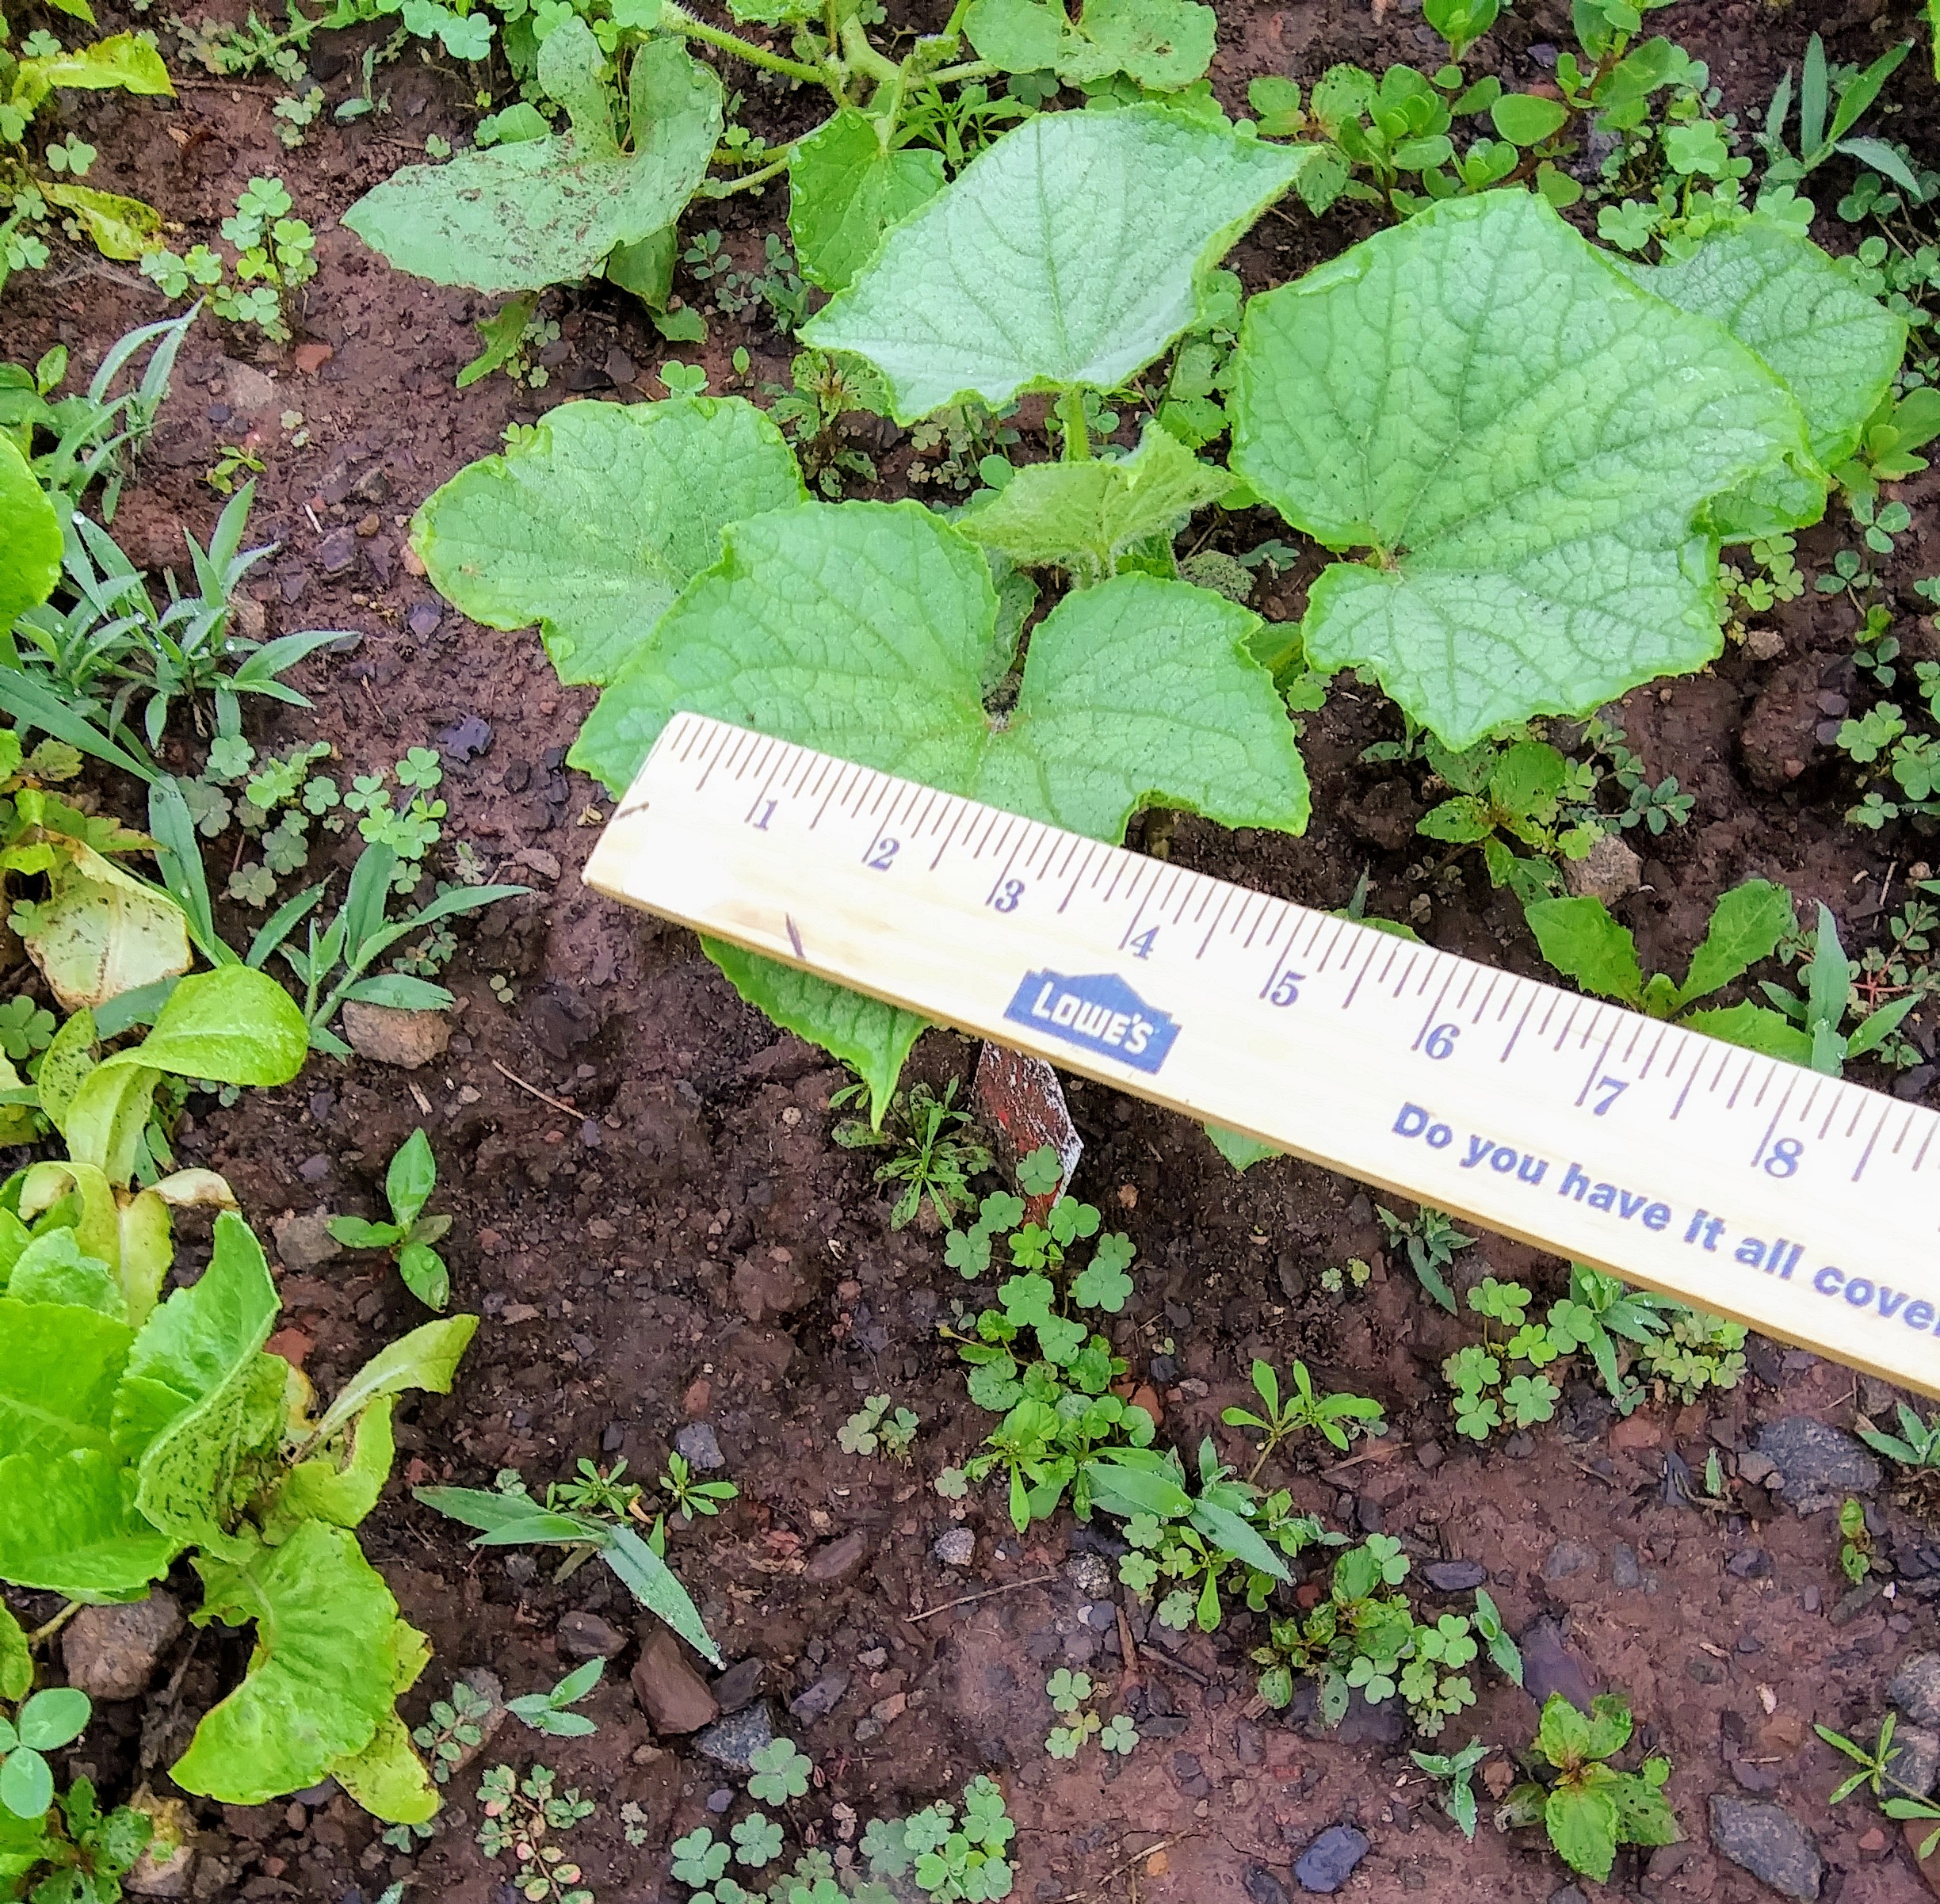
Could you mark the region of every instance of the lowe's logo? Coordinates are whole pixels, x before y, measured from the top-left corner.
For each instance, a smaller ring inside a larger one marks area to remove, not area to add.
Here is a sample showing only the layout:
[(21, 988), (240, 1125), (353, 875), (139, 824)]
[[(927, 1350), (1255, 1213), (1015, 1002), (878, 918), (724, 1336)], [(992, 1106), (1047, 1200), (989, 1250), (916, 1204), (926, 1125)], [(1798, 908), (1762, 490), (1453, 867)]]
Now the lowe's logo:
[(1032, 1027), (1074, 1045), (1117, 1059), (1148, 1073), (1158, 1072), (1178, 1034), (1178, 1023), (1165, 1011), (1148, 1005), (1115, 973), (1067, 976), (1045, 968), (1027, 973), (1004, 1013), (1008, 1020)]

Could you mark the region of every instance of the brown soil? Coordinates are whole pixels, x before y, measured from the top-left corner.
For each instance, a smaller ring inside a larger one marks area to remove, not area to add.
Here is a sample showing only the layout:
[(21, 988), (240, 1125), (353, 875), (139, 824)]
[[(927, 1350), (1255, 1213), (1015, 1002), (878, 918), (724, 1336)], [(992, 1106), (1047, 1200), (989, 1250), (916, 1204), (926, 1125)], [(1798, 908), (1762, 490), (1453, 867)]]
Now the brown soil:
[[(138, 554), (179, 551), (177, 522), (205, 534), (219, 505), (200, 479), (220, 442), (258, 448), (267, 462), (252, 540), (279, 540), (259, 580), (273, 631), (334, 625), (360, 632), (300, 675), (315, 712), (280, 719), (273, 739), (322, 735), (347, 771), (388, 765), (407, 746), (444, 744), (452, 836), (473, 841), (532, 896), (460, 935), (456, 1031), (444, 1063), (415, 1074), (325, 1061), (303, 1082), (184, 1120), (185, 1159), (223, 1169), (266, 1232), (280, 1215), (318, 1210), (370, 1211), (390, 1153), (414, 1125), (432, 1135), (441, 1169), (456, 1302), (487, 1318), (453, 1397), (407, 1410), (401, 1475), (365, 1532), (408, 1616), (432, 1635), (437, 1658), (409, 1705), (414, 1719), (466, 1668), (489, 1666), (513, 1692), (551, 1684), (561, 1616), (590, 1611), (630, 1631), (624, 1593), (596, 1566), (559, 1585), (529, 1556), (481, 1555), (414, 1504), (405, 1482), (484, 1484), (505, 1465), (537, 1482), (569, 1471), (577, 1456), (656, 1471), (688, 1420), (715, 1429), (741, 1500), (718, 1520), (676, 1531), (670, 1551), (728, 1659), (762, 1662), (763, 1694), (817, 1762), (796, 1822), (831, 1841), (834, 1801), (867, 1818), (951, 1791), (980, 1767), (1001, 1776), (1021, 1826), (1016, 1897), (1278, 1904), (1300, 1848), (1326, 1825), (1363, 1828), (1373, 1842), (1348, 1894), (1370, 1902), (1567, 1898), (1565, 1872), (1527, 1833), (1464, 1845), (1397, 1734), (1365, 1709), (1342, 1732), (1246, 1716), (1260, 1623), (1243, 1613), (1182, 1643), (1133, 1613), (1148, 1644), (1135, 1692), (1116, 1625), (1067, 1564), (1086, 1536), (1065, 1515), (1019, 1540), (991, 1498), (940, 1501), (926, 1483), (986, 1422), (934, 1324), (960, 1291), (933, 1234), (890, 1231), (865, 1162), (830, 1143), (836, 1073), (740, 1004), (686, 933), (624, 914), (580, 888), (599, 790), (562, 768), (588, 700), (556, 686), (536, 640), (479, 630), (441, 605), (406, 548), (410, 513), (437, 483), (494, 446), (507, 425), (579, 395), (640, 401), (670, 355), (624, 299), (559, 293), (550, 384), (453, 388), (484, 301), (392, 273), (334, 220), (437, 132), (456, 142), (469, 126), (462, 75), (411, 55), (380, 73), (391, 109), (285, 153), (272, 127), (274, 83), (194, 81), (178, 103), (71, 97), (73, 123), (101, 149), (95, 183), (139, 193), (207, 236), (252, 174), (277, 173), (319, 230), (300, 349), (255, 353), (205, 319), (183, 352), (176, 394), (123, 524)], [(1753, 1380), (1715, 1404), (1655, 1406), (1613, 1433), (1607, 1408), (1573, 1387), (1557, 1424), (1481, 1453), (1453, 1435), (1436, 1366), (1453, 1327), (1384, 1259), (1369, 1198), (1291, 1160), (1235, 1177), (1191, 1126), (1090, 1084), (1071, 1101), (1088, 1147), (1078, 1185), (1137, 1242), (1142, 1280), (1117, 1334), (1137, 1373), (1163, 1392), (1163, 1435), (1239, 1445), (1219, 1421), (1254, 1354), (1378, 1395), (1394, 1437), (1326, 1473), (1310, 1459), (1281, 1471), (1332, 1525), (1398, 1532), (1421, 1559), (1480, 1560), (1514, 1631), (1537, 1621), (1592, 1684), (1630, 1696), (1648, 1737), (1675, 1758), (1671, 1793), (1690, 1837), (1647, 1860), (1626, 1853), (1617, 1871), (1625, 1894), (1740, 1904), (1770, 1894), (1712, 1852), (1709, 1795), (1746, 1789), (1774, 1797), (1817, 1835), (1839, 1904), (1908, 1900), (1923, 1891), (1898, 1833), (1862, 1800), (1829, 1811), (1835, 1760), (1812, 1721), (1869, 1733), (1895, 1660), (1934, 1640), (1940, 1556), (1904, 1505), (1876, 1500), (1881, 1548), (1901, 1570), (1885, 1595), (1835, 1624), (1837, 1533), (1743, 1486), (1728, 1517), (1687, 1504), (1665, 1486), (1675, 1457), (1743, 1451), (1760, 1422), (1782, 1414), (1850, 1421), (1854, 1383), (1846, 1372), (1759, 1345)], [(1644, 854), (1644, 891), (1621, 906), (1649, 965), (1682, 961), (1722, 887), (1753, 874), (1827, 901), (1852, 944), (1879, 931), (1885, 886), (1922, 849), (1844, 826), (1850, 792), (1817, 735), (1858, 685), (1848, 655), (1854, 616), (1812, 593), (1769, 618), (1783, 651), (1766, 661), (1736, 650), (1700, 678), (1638, 692), (1621, 719), (1653, 776), (1675, 771), (1698, 803), (1688, 826), (1631, 838)], [(1305, 839), (1228, 834), (1186, 821), (1174, 855), (1316, 905), (1343, 902), (1365, 867), (1372, 910), (1406, 917), (1414, 817), (1428, 803), (1415, 769), (1407, 777), (1355, 764), (1392, 713), (1348, 684), (1308, 718), (1316, 822)], [(341, 1795), (250, 1812), (203, 1808), (205, 1898), (369, 1898), (395, 1877), (447, 1904), (495, 1904), (512, 1894), (473, 1844), (472, 1780), (461, 1776), (438, 1837), (414, 1858), (376, 1842)], [(588, 1707), (601, 1728), (544, 1751), (600, 1803), (573, 1845), (603, 1904), (685, 1896), (664, 1877), (670, 1837), (724, 1782), (678, 1738), (655, 1742), (627, 1688), (630, 1649)], [(1406, 0), (1222, 6), (1221, 96), (1235, 109), (1258, 73), (1432, 57), (1434, 37)], [(1692, 0), (1652, 17), (1710, 63), (1728, 105), (1761, 111), (1780, 70), (1819, 27), (1850, 58), (1900, 28), (1869, 5)], [(380, 1342), (422, 1318), (389, 1272), (362, 1257), (285, 1269), (285, 1316), (326, 1391)], [(244, 1660), (241, 1636), (207, 1638), (150, 1701), (105, 1705), (86, 1754), (113, 1788), (166, 1761)], [(85, 368), (109, 338), (160, 313), (151, 288), (116, 269), (16, 280), (8, 354), (29, 361), (56, 340)], [(1145, 1742), (1120, 1766), (1053, 1765), (1040, 1742), (1052, 1721), (1043, 1677), (1058, 1662), (1087, 1664), (1143, 1715)], [(1528, 970), (1534, 955), (1515, 907), (1472, 873), (1437, 887), (1424, 931), (1438, 944)], [(1235, 254), (1249, 291), (1303, 270), (1357, 235), (1351, 219), (1269, 218)], [(865, 1462), (837, 1450), (838, 1425), (866, 1392), (886, 1389), (923, 1418), (915, 1467)], [(1930, 484), (1888, 572), (1910, 656), (1931, 649), (1913, 578), (1940, 569)], [(1566, 36), (1552, 0), (1534, 0), (1487, 42), (1508, 77), (1529, 81)], [(785, 211), (780, 192), (718, 207), (729, 246), (745, 264)], [(1491, 1675), (1476, 1734), (1506, 1749), (1526, 1742), (1535, 1710)], [(1462, 1259), (1465, 1280), (1488, 1270), (1556, 1287), (1560, 1266), (1496, 1238)], [(716, 320), (705, 361), (720, 389), (738, 342), (783, 375), (785, 340)], [(352, 83), (361, 34), (342, 36), (311, 63), (334, 102)], [(847, 1673), (846, 1695), (806, 1726), (785, 1704), (828, 1671)], [(1317, 1273), (1353, 1254), (1376, 1264), (1365, 1294), (1321, 1290)], [(968, 1077), (974, 1051), (933, 1034), (918, 1069)], [(1930, 92), (1916, 80), (1895, 95), (1919, 101), (1895, 123), (1913, 139), (1932, 132)], [(749, 82), (753, 124), (786, 124), (800, 108)], [(957, 1520), (978, 1536), (960, 1572), (930, 1557)], [(438, 737), (470, 715), (489, 735), (468, 760)], [(1822, 567), (1842, 541), (1838, 524), (1801, 539), (1801, 559)], [(1309, 570), (1285, 577), (1263, 605), (1297, 615)], [(900, 493), (907, 450), (884, 437), (883, 493)], [(860, 1557), (831, 1581), (816, 1557), (859, 1535)], [(628, 1849), (619, 1822), (636, 1803), (650, 1822), (644, 1846)], [(1229, 532), (1243, 550), (1280, 526), (1263, 513)], [(300, 410), (309, 445), (292, 448), (279, 413)], [(525, 1734), (501, 1733), (494, 1749), (525, 1764)]]

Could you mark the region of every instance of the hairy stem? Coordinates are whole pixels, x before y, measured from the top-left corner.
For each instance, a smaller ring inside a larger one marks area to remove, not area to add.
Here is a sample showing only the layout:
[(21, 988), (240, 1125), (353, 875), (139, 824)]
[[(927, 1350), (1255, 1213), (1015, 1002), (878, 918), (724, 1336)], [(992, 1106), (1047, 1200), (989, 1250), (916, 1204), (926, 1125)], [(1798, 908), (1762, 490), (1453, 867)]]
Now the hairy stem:
[(31, 1647), (53, 1636), (80, 1610), (83, 1603), (78, 1601), (70, 1601), (62, 1609), (47, 1622), (25, 1635), (27, 1644)]
[(1067, 461), (1090, 460), (1091, 451), (1086, 423), (1083, 390), (1075, 386), (1067, 389), (1059, 399), (1058, 412), (1064, 435), (1063, 460)]
[(836, 90), (828, 72), (772, 52), (737, 35), (712, 26), (697, 18), (674, 0), (663, 0), (660, 24), (685, 37), (697, 40), (750, 64), (808, 84)]

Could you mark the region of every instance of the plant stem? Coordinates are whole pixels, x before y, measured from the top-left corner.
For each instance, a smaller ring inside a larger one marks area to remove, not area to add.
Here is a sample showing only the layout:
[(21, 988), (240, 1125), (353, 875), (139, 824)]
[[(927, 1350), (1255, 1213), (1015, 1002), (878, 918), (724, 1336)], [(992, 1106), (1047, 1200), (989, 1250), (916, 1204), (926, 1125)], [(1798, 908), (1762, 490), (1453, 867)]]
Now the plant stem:
[(795, 143), (792, 141), (781, 156), (754, 172), (733, 181), (708, 181), (697, 189), (695, 196), (717, 199), (764, 186), (770, 180), (787, 170)]
[(697, 39), (749, 63), (810, 85), (833, 88), (827, 72), (771, 52), (743, 38), (701, 21), (672, 0), (663, 0), (661, 24), (685, 36)]
[(1075, 385), (1064, 391), (1059, 399), (1058, 412), (1064, 433), (1063, 460), (1073, 462), (1090, 460), (1092, 453), (1086, 429), (1083, 391)]
[(992, 77), (999, 71), (991, 62), (983, 60), (976, 60), (943, 68), (929, 76), (933, 82), (938, 84), (965, 82)]
[(37, 1645), (54, 1635), (80, 1610), (83, 1603), (78, 1601), (70, 1601), (60, 1611), (43, 1625), (26, 1635), (26, 1642), (30, 1647)]

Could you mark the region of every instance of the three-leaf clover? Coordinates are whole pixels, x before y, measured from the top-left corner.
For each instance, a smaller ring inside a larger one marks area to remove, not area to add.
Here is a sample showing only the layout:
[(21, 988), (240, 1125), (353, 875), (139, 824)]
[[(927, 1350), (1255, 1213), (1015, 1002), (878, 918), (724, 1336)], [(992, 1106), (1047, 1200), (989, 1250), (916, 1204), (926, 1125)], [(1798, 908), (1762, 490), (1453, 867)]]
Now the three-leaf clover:
[(1106, 1751), (1123, 1756), (1129, 1754), (1136, 1745), (1140, 1736), (1130, 1717), (1120, 1713), (1106, 1722), (1099, 1735), (1099, 1744)]
[(20, 1706), (12, 1723), (0, 1717), (0, 1803), (17, 1817), (37, 1819), (45, 1814), (53, 1800), (53, 1779), (44, 1753), (70, 1743), (83, 1732), (91, 1715), (91, 1703), (86, 1695), (71, 1688), (55, 1688), (34, 1693)]
[(36, 1052), (46, 1047), (52, 1039), (56, 1022), (52, 1014), (37, 1005), (32, 998), (22, 994), (0, 1004), (0, 1048), (9, 1059), (17, 1063), (25, 1061)]
[(726, 1872), (731, 1851), (727, 1843), (716, 1843), (709, 1828), (702, 1826), (674, 1841), (670, 1848), (672, 1854), (671, 1875), (679, 1883), (697, 1887), (710, 1885)]
[(754, 1869), (764, 1867), (780, 1855), (784, 1839), (781, 1826), (758, 1811), (732, 1826), (730, 1834), (735, 1844), (736, 1862)]
[(1133, 1290), (1132, 1279), (1126, 1272), (1136, 1253), (1136, 1246), (1124, 1234), (1114, 1233), (1101, 1237), (1089, 1264), (1073, 1279), (1071, 1296), (1081, 1306), (1102, 1309), (1113, 1314), (1121, 1313)]
[(422, 1216), (421, 1213), (436, 1186), (437, 1169), (428, 1139), (422, 1129), (416, 1130), (392, 1157), (386, 1173), (385, 1193), (394, 1220), (388, 1223), (374, 1223), (353, 1216), (332, 1216), (327, 1227), (332, 1238), (349, 1248), (386, 1250), (394, 1253), (403, 1280), (426, 1307), (441, 1311), (449, 1301), (449, 1275), (443, 1259), (432, 1246), (449, 1231), (453, 1220), (449, 1215)]
[(1046, 1690), (1056, 1709), (1062, 1714), (1071, 1714), (1090, 1696), (1094, 1686), (1090, 1675), (1081, 1671), (1077, 1673), (1060, 1667), (1047, 1681)]
[(810, 1762), (791, 1740), (778, 1738), (751, 1753), (750, 1763), (754, 1770), (747, 1787), (751, 1797), (763, 1803), (780, 1805), (805, 1794), (809, 1786)]
[(1048, 1143), (1031, 1152), (1018, 1161), (1017, 1173), (1020, 1185), (1029, 1196), (1047, 1195), (1057, 1189), (1063, 1179), (1063, 1166), (1057, 1151)]

